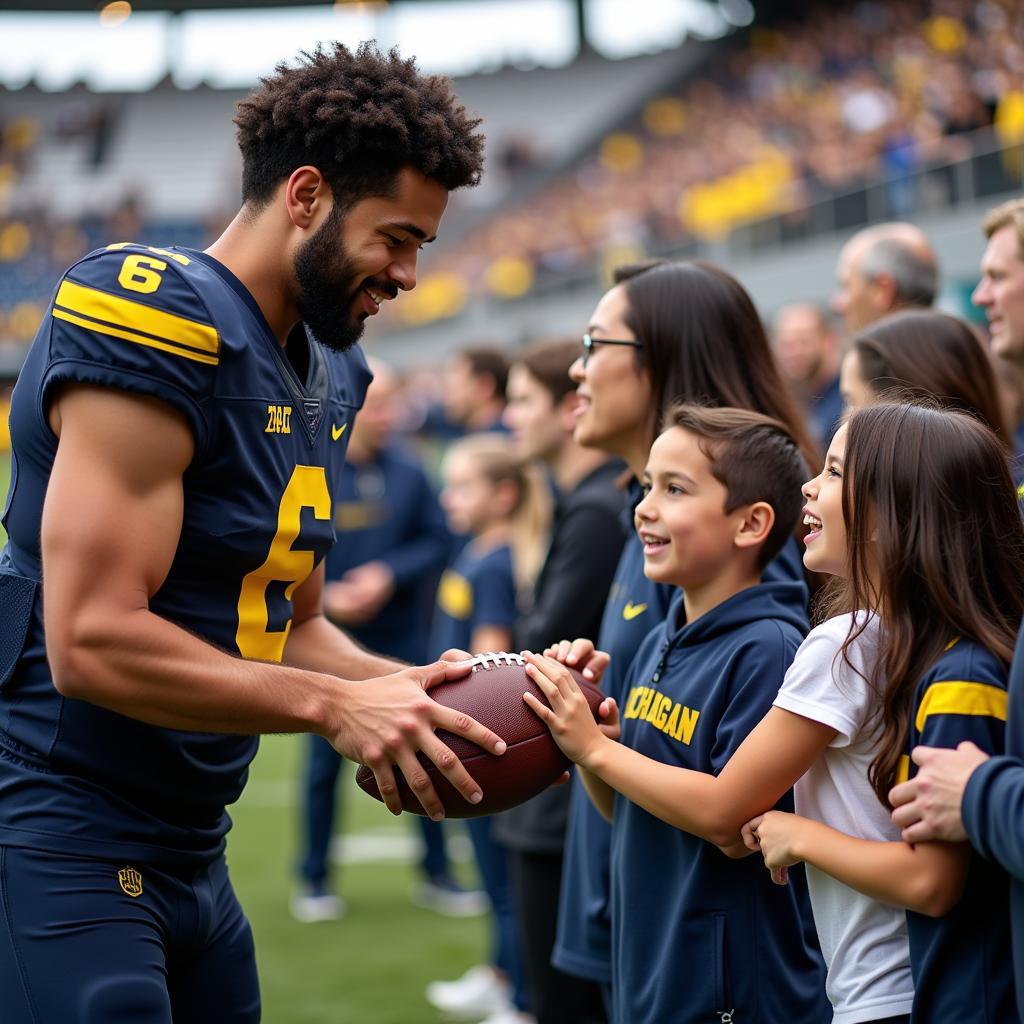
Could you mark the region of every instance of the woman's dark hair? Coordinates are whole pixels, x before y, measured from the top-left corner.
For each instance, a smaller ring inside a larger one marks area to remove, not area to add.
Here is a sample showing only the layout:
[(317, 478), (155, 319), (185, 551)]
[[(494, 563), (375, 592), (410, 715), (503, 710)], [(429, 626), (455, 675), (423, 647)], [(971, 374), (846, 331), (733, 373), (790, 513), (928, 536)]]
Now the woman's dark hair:
[(821, 456), (773, 358), (763, 324), (749, 295), (736, 279), (710, 262), (698, 261), (657, 261), (618, 267), (613, 280), (624, 287), (628, 306), (624, 321), (643, 345), (636, 355), (649, 374), (652, 392), (651, 441), (663, 429), (669, 408), (679, 401), (716, 406), (729, 406), (758, 412), (780, 421), (797, 442), (809, 467), (816, 468)]
[(302, 53), (298, 65), (279, 64), (272, 75), (237, 105), (235, 121), (243, 162), (242, 199), (258, 210), (293, 171), (306, 163), (317, 167), (330, 186), (337, 205), (347, 208), (365, 197), (389, 195), (398, 171), (410, 166), (450, 190), (478, 183), (482, 169), (484, 136), (476, 131), (481, 121), (469, 117), (453, 95), (449, 78), (421, 75), (413, 59), (402, 59), (395, 48), (384, 54), (371, 42), (364, 42), (354, 52), (339, 43)]
[(969, 325), (955, 317), (931, 310), (906, 310), (884, 317), (853, 338), (852, 351), (856, 351), (861, 375), (877, 397), (903, 397), (931, 399), (973, 415), (992, 428), (1009, 452), (1011, 444), (990, 358), (980, 341)]
[[(835, 581), (830, 614), (866, 610), (882, 616), (878, 654), (867, 681), (879, 698), (880, 745), (869, 771), (870, 783), (884, 806), (906, 749), (911, 710), (917, 683), (953, 640), (970, 637), (1009, 666), (1024, 608), (1024, 528), (1004, 449), (993, 432), (970, 414), (913, 404), (880, 403), (856, 411), (848, 421), (842, 502), (849, 552), (849, 577)], [(857, 616), (841, 651), (848, 664), (849, 645), (864, 631), (869, 617)]]

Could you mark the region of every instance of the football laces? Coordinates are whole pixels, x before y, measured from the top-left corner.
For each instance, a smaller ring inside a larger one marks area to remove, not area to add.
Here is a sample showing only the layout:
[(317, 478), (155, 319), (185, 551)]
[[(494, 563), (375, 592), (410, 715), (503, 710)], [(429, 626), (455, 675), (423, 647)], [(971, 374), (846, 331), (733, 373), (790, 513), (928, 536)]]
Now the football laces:
[(525, 659), (519, 654), (504, 652), (479, 653), (473, 660), (473, 671), (482, 668), (487, 670), (504, 665), (512, 665), (525, 666)]

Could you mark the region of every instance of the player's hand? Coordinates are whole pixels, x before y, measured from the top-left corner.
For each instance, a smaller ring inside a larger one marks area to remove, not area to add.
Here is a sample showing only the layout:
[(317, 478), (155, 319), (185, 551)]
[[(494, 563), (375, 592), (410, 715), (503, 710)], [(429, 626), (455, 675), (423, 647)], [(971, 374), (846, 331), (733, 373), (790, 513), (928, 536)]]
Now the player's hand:
[(449, 747), (436, 736), (436, 728), (462, 736), (489, 752), (501, 755), (507, 747), (501, 738), (464, 713), (443, 706), (430, 699), (425, 691), (441, 682), (464, 677), (472, 668), (467, 660), (456, 663), (440, 661), (428, 666), (407, 668), (390, 675), (345, 685), (338, 709), (338, 726), (327, 737), (342, 755), (372, 768), (385, 805), (396, 815), (402, 810), (393, 769), (398, 767), (429, 816), (436, 821), (444, 816), (443, 805), (416, 754), (421, 751), (471, 804), (482, 800), (481, 789)]
[(596, 650), (593, 641), (585, 638), (579, 638), (573, 641), (563, 640), (549, 647), (543, 652), (545, 656), (579, 670), (584, 677), (596, 685), (600, 685), (600, 680), (610, 660), (610, 654)]
[(606, 740), (600, 727), (594, 720), (586, 697), (566, 667), (558, 661), (551, 658), (526, 652), (526, 673), (537, 685), (547, 698), (550, 708), (528, 691), (524, 696), (524, 700), (549, 728), (556, 743), (569, 759), (586, 767), (588, 756)]
[(749, 821), (741, 828), (741, 836), (746, 846), (752, 850), (760, 850), (766, 866), (771, 872), (772, 881), (780, 885), (788, 884), (788, 867), (801, 862), (802, 858), (792, 848), (798, 840), (805, 819), (797, 815), (779, 811), (770, 811)]
[(888, 796), (893, 807), (892, 820), (903, 829), (901, 838), (911, 843), (935, 840), (962, 841), (967, 839), (961, 812), (963, 794), (970, 776), (990, 756), (972, 743), (965, 740), (955, 750), (918, 746), (912, 752), (912, 758), (920, 769), (914, 778), (893, 788)]
[(455, 648), (451, 648), (443, 652), (439, 657), (440, 661), (455, 663), (468, 662), (472, 660), (473, 656), (470, 652)]

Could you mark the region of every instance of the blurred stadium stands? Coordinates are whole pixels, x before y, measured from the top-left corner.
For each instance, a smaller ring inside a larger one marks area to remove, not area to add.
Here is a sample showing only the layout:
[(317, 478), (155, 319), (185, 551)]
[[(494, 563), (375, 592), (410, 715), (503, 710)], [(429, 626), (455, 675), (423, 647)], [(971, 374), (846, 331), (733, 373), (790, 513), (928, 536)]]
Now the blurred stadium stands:
[[(833, 253), (843, 235), (868, 222), (912, 217), (935, 234), (952, 287), (975, 270), (982, 239), (965, 249), (959, 239), (976, 230), (976, 210), (1021, 187), (1024, 144), (1024, 38), (1012, 4), (958, 0), (895, 0), (886, 3), (808, 4), (804, 18), (649, 57), (613, 62), (587, 52), (565, 70), (502, 71), (460, 79), (457, 88), (466, 105), (484, 116), (489, 141), (487, 182), (479, 189), (455, 197), (442, 240), (424, 256), (418, 290), (395, 304), (373, 333), (399, 358), (433, 358), (483, 331), (510, 344), (531, 333), (577, 328), (610, 266), (650, 254), (711, 255), (742, 275), (766, 311), (790, 297), (823, 298), (828, 291)], [(31, 338), (58, 273), (78, 255), (108, 241), (140, 238), (159, 244), (201, 245), (219, 229), (237, 202), (237, 157), (228, 124), (238, 93), (201, 88), (184, 91), (165, 84), (144, 94), (44, 93), (34, 88), (0, 93), (0, 358), (17, 362), (20, 347)], [(791, 297), (785, 284), (795, 276), (804, 291)]]

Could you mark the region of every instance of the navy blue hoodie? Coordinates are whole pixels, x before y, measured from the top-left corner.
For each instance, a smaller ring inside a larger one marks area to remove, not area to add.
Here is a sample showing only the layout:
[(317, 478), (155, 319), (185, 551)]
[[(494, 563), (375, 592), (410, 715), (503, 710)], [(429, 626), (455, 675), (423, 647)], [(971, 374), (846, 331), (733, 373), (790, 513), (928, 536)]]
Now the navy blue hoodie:
[[(969, 780), (962, 800), (962, 816), (969, 839), (980, 854), (1004, 868), (1010, 874), (1010, 909), (1014, 976), (1017, 994), (1024, 993), (1024, 628), (1019, 635), (1009, 680), (1008, 716), (1006, 723), (1006, 755), (991, 758), (975, 770)], [(1023, 999), (1018, 994), (1018, 1014), (1024, 1022)]]
[[(556, 943), (552, 957), (553, 965), (570, 974), (606, 984), (611, 982), (611, 936), (609, 883), (610, 831), (608, 824), (592, 804), (579, 778), (573, 777)], [(623, 679), (644, 637), (665, 620), (672, 600), (681, 600), (681, 591), (672, 585), (656, 583), (644, 576), (643, 547), (633, 528), (634, 511), (643, 495), (639, 483), (631, 481), (623, 514), (623, 528), (628, 534), (603, 614), (597, 647), (611, 655), (611, 661), (601, 680), (601, 689), (621, 704)], [(792, 581), (796, 586), (787, 593), (797, 614), (804, 617), (808, 598), (800, 552), (796, 540), (790, 540), (764, 571), (764, 581)]]
[[(619, 1024), (698, 1024), (726, 1020), (755, 1024), (815, 1024), (830, 1019), (822, 957), (806, 940), (811, 911), (804, 885), (775, 886), (758, 857), (732, 860), (708, 842), (670, 826), (622, 796), (616, 794), (612, 832), (612, 974), (613, 1018)], [(682, 625), (683, 605), (674, 604), (664, 625), (646, 637), (627, 675), (622, 711), (622, 742), (654, 760), (716, 775), (770, 707), (807, 629), (800, 582), (761, 583), (736, 594), (694, 622)], [(788, 793), (777, 806), (792, 810), (792, 796)]]

